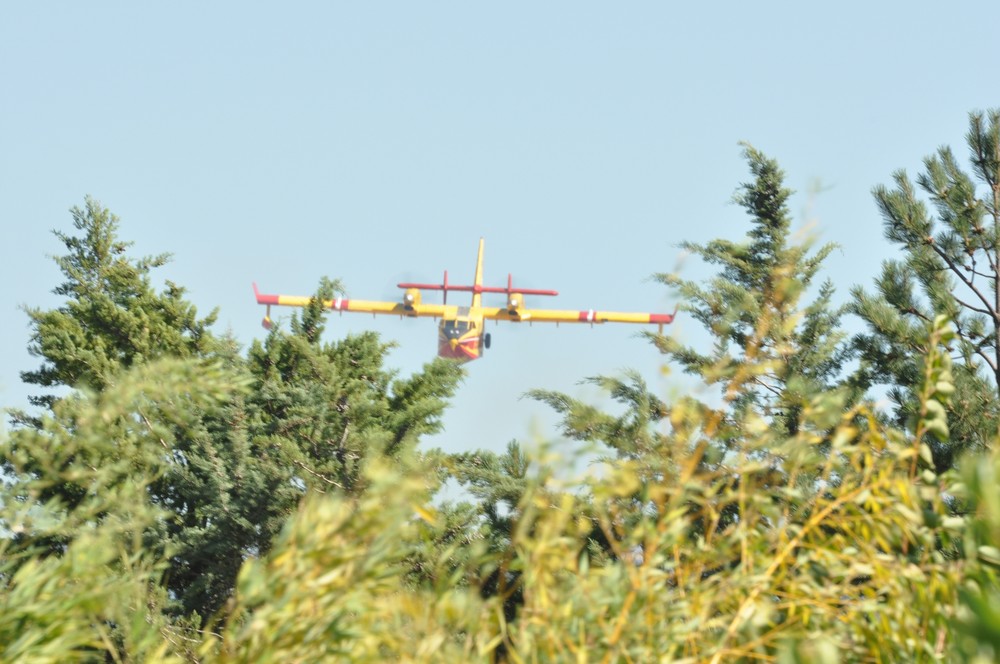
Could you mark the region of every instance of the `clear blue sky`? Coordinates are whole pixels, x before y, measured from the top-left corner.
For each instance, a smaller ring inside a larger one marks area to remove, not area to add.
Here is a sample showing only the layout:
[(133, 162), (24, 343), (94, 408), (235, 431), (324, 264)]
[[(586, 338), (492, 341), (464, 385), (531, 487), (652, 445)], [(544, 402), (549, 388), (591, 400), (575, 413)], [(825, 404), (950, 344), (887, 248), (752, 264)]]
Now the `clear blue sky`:
[[(842, 245), (826, 264), (842, 298), (854, 283), (868, 283), (890, 251), (869, 191), (898, 168), (918, 171), (921, 158), (946, 143), (963, 156), (968, 111), (999, 105), (996, 65), (1000, 2), (939, 3), (891, 0), (880, 2), (532, 3), (304, 2), (7, 2), (0, 9), (0, 221), (2, 225), (0, 405), (22, 405), (28, 392), (17, 374), (39, 364), (25, 352), (29, 331), (21, 305), (54, 307), (60, 275), (48, 257), (62, 250), (51, 229), (71, 230), (69, 209), (91, 194), (118, 214), (137, 254), (174, 253), (174, 261), (156, 277), (182, 283), (203, 312), (220, 307), (220, 330), (231, 329), (244, 344), (263, 335), (250, 281), (273, 293), (309, 294), (323, 274), (342, 279), (351, 297), (392, 298), (400, 278), (434, 280), (447, 268), (452, 280), (471, 280), (476, 240), (487, 237), (486, 281), (502, 282), (509, 270), (526, 286), (559, 289), (562, 308), (670, 311), (676, 302), (648, 276), (677, 267), (680, 241), (743, 236), (747, 219), (729, 198), (748, 175), (737, 143), (745, 139), (778, 159), (787, 173), (798, 221), (815, 220), (820, 239)], [(660, 378), (661, 357), (630, 327), (506, 327), (493, 329), (494, 348), (474, 364), (436, 442), (449, 449), (502, 446), (510, 439), (554, 434), (543, 407), (519, 398), (530, 387), (554, 388), (597, 400), (577, 383), (583, 377), (634, 366), (666, 393), (674, 380)], [(372, 328), (400, 343), (386, 363), (408, 374), (436, 352), (433, 322), (343, 317), (329, 325), (328, 338)], [(674, 332), (695, 340), (696, 327), (679, 319)], [(689, 261), (683, 272), (693, 277), (703, 273)]]

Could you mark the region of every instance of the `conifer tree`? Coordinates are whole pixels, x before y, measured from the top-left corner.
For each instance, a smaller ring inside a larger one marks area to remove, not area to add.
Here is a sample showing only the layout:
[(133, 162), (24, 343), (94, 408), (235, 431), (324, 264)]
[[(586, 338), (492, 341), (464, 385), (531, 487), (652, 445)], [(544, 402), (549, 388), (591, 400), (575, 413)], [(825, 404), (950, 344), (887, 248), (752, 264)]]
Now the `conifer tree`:
[(333, 344), (321, 341), (328, 312), (321, 301), (331, 298), (339, 285), (324, 278), (309, 306), (291, 320), (290, 333), (276, 327), (263, 343), (255, 342), (249, 352), (249, 368), (255, 380), (250, 401), (253, 410), (255, 445), (261, 454), (279, 456), (290, 470), (291, 482), (280, 490), (294, 505), (304, 489), (344, 492), (355, 495), (364, 489), (363, 472), (365, 463), (376, 456), (398, 458), (413, 452), (420, 436), (440, 430), (440, 416), (463, 376), (460, 366), (439, 359), (427, 364), (421, 372), (402, 380), (383, 366), (383, 360), (391, 346), (372, 332), (351, 336)]
[[(813, 252), (808, 245), (790, 241), (791, 222), (787, 201), (791, 193), (783, 184), (784, 176), (776, 161), (747, 145), (744, 152), (754, 178), (741, 186), (734, 198), (752, 219), (746, 242), (717, 239), (703, 245), (688, 242), (681, 245), (721, 271), (705, 282), (688, 281), (671, 274), (657, 274), (657, 279), (677, 291), (681, 307), (706, 328), (712, 342), (709, 350), (701, 350), (668, 337), (654, 336), (653, 341), (669, 360), (721, 391), (721, 408), (688, 397), (669, 404), (652, 394), (640, 375), (630, 371), (623, 377), (590, 377), (621, 406), (614, 415), (560, 393), (540, 390), (531, 393), (563, 415), (563, 433), (571, 439), (598, 444), (614, 452), (613, 465), (624, 464), (640, 479), (633, 492), (620, 498), (621, 522), (594, 529), (592, 543), (605, 555), (620, 556), (631, 526), (641, 521), (649, 508), (642, 496), (643, 486), (683, 481), (685, 472), (727, 475), (727, 464), (744, 454), (754, 454), (768, 483), (780, 485), (788, 482), (778, 450), (784, 441), (807, 432), (824, 439), (838, 418), (804, 417), (820, 398), (825, 400), (824, 412), (842, 412), (856, 391), (840, 373), (850, 351), (838, 323), (842, 310), (831, 305), (833, 286), (828, 280), (818, 286), (814, 300), (803, 304), (832, 244)], [(713, 522), (698, 521), (692, 537), (709, 529), (723, 529), (739, 519), (739, 505), (730, 501), (718, 501)], [(676, 440), (704, 438), (695, 467), (679, 467)], [(748, 453), (747, 440), (754, 440), (754, 450)], [(692, 421), (706, 433), (690, 430)], [(729, 474), (735, 488), (742, 480)]]
[[(683, 344), (671, 337), (652, 336), (658, 348), (684, 371), (722, 389), (728, 413), (722, 436), (738, 437), (744, 434), (736, 423), (755, 413), (780, 437), (796, 434), (803, 410), (815, 395), (843, 389), (855, 396), (840, 372), (850, 352), (838, 323), (843, 310), (832, 305), (833, 286), (829, 279), (818, 286), (814, 300), (802, 305), (832, 245), (811, 252), (810, 245), (790, 242), (791, 220), (787, 202), (792, 192), (784, 186), (784, 175), (776, 161), (747, 145), (744, 150), (754, 180), (742, 185), (734, 197), (752, 219), (746, 242), (718, 239), (703, 245), (689, 242), (680, 245), (709, 264), (721, 267), (719, 274), (705, 282), (687, 281), (674, 274), (657, 274), (656, 279), (675, 290), (685, 311), (704, 327), (713, 342), (707, 351)], [(639, 461), (662, 448), (662, 435), (655, 428), (673, 409), (650, 392), (638, 374), (631, 373), (622, 379), (603, 377), (588, 379), (601, 386), (626, 409), (622, 415), (610, 415), (559, 393), (540, 391), (532, 393), (564, 415), (564, 434), (583, 441), (599, 442), (615, 450), (618, 457)], [(687, 406), (702, 408), (692, 401)]]
[[(44, 361), (39, 369), (22, 373), (22, 381), (42, 387), (85, 387), (99, 391), (105, 388), (113, 376), (125, 368), (161, 357), (199, 357), (209, 353), (215, 340), (209, 332), (217, 313), (199, 319), (195, 307), (184, 299), (184, 289), (168, 281), (165, 292), (156, 292), (151, 285), (150, 272), (168, 262), (169, 256), (165, 254), (135, 260), (126, 255), (130, 244), (118, 238), (119, 219), (97, 201), (88, 197), (83, 208), (72, 207), (73, 225), (81, 234), (76, 236), (54, 231), (67, 249), (67, 255), (54, 258), (66, 280), (53, 291), (67, 299), (64, 305), (53, 310), (27, 309), (33, 331), (28, 352)], [(51, 393), (29, 398), (33, 405), (49, 406), (55, 398)]]
[(873, 193), (882, 216), (885, 235), (900, 251), (901, 258), (884, 262), (873, 294), (860, 287), (854, 288), (851, 310), (867, 323), (868, 331), (855, 337), (863, 362), (859, 377), (864, 385), (886, 385), (899, 424), (913, 416), (920, 381), (919, 358), (928, 353), (920, 333), (937, 315), (946, 315), (956, 326), (957, 335), (952, 344), (956, 393), (949, 410), (950, 438), (935, 440), (932, 450), (938, 471), (951, 467), (961, 450), (985, 447), (997, 433), (1000, 393), (1000, 110), (970, 114), (967, 138), (971, 173), (964, 171), (950, 148), (944, 147), (924, 160), (924, 169), (913, 182), (902, 169), (894, 174), (894, 187), (877, 186)]
[[(41, 368), (21, 375), (26, 383), (48, 388), (75, 388), (99, 395), (115, 385), (126, 371), (162, 358), (184, 359), (223, 369), (234, 389), (230, 402), (208, 410), (200, 405), (196, 394), (175, 396), (171, 409), (187, 403), (189, 416), (181, 422), (171, 418), (156, 402), (137, 412), (135, 421), (160, 441), (155, 453), (167, 461), (149, 481), (147, 495), (151, 504), (163, 510), (161, 518), (143, 528), (151, 551), (170, 556), (164, 580), (175, 601), (172, 612), (208, 617), (220, 608), (228, 597), (243, 559), (261, 547), (257, 517), (270, 488), (263, 479), (279, 472), (251, 453), (240, 393), (245, 369), (234, 340), (217, 338), (209, 331), (216, 313), (200, 319), (194, 306), (184, 298), (184, 289), (170, 282), (162, 293), (152, 286), (152, 271), (167, 262), (167, 255), (135, 259), (128, 255), (130, 244), (119, 239), (119, 219), (94, 199), (87, 198), (84, 207), (71, 209), (76, 235), (56, 232), (68, 253), (55, 259), (66, 280), (54, 290), (67, 300), (54, 310), (28, 309), (32, 330), (29, 352), (43, 360)], [(4, 469), (12, 473), (16, 457), (18, 472), (44, 476), (45, 449), (21, 444), (23, 436), (14, 436), (5, 454)], [(56, 499), (71, 510), (87, 496), (87, 488), (73, 481), (51, 482), (40, 498)], [(50, 393), (31, 397), (32, 404), (52, 410), (63, 400)], [(15, 424), (28, 429), (40, 427), (42, 417), (15, 412)]]
[[(38, 370), (24, 373), (25, 382), (45, 387), (80, 388), (98, 395), (114, 385), (129, 368), (142, 366), (158, 358), (180, 358), (223, 368), (234, 387), (229, 402), (209, 410), (199, 406), (194, 395), (174, 399), (189, 402), (189, 416), (182, 423), (171, 419), (155, 403), (137, 414), (137, 423), (156, 435), (164, 464), (147, 488), (149, 502), (162, 510), (162, 518), (144, 528), (150, 549), (169, 557), (163, 581), (175, 603), (169, 608), (176, 616), (192, 616), (195, 627), (221, 609), (231, 594), (239, 568), (248, 556), (264, 554), (307, 488), (356, 494), (364, 489), (362, 469), (375, 456), (398, 458), (413, 452), (420, 436), (439, 430), (441, 414), (462, 376), (460, 367), (435, 361), (410, 378), (398, 379), (382, 365), (389, 346), (372, 333), (331, 344), (321, 342), (325, 312), (317, 299), (292, 325), (291, 334), (275, 330), (264, 344), (256, 343), (245, 361), (233, 339), (215, 337), (210, 330), (215, 314), (200, 319), (181, 288), (169, 282), (165, 292), (157, 292), (151, 284), (151, 271), (167, 262), (167, 255), (133, 260), (118, 235), (119, 219), (90, 197), (83, 208), (72, 209), (77, 236), (56, 232), (68, 253), (56, 259), (66, 279), (56, 290), (67, 302), (53, 310), (29, 309), (32, 327), (30, 351), (44, 362)], [(44, 475), (45, 450), (19, 444), (23, 437), (15, 436), (5, 454), (4, 468), (32, 475)], [(86, 487), (66, 481), (47, 484), (45, 499), (56, 499), (71, 509), (87, 495)], [(43, 419), (21, 412), (14, 419), (24, 429), (40, 428)], [(31, 403), (52, 409), (61, 401), (53, 394), (35, 396)], [(331, 293), (336, 284), (324, 281), (320, 295)], [(54, 540), (53, 552), (63, 548)]]
[(455, 479), (476, 499), (477, 527), (474, 537), (485, 542), (485, 558), (490, 561), (486, 575), (476, 580), (483, 597), (502, 596), (506, 620), (513, 620), (522, 595), (519, 585), (520, 575), (512, 561), (516, 556), (512, 543), (514, 531), (522, 514), (523, 500), (531, 485), (539, 479), (528, 478), (529, 459), (516, 441), (510, 441), (502, 454), (481, 450), (454, 455), (452, 459)]
[[(145, 534), (157, 530), (171, 513), (149, 501), (150, 487), (174, 463), (164, 455), (164, 446), (174, 447), (173, 433), (196, 425), (201, 413), (211, 412), (228, 401), (233, 387), (230, 375), (218, 367), (207, 367), (195, 361), (160, 359), (114, 375), (112, 383), (100, 393), (90, 392), (54, 402), (52, 411), (40, 414), (38, 427), (20, 427), (0, 441), (0, 452), (5, 464), (5, 481), (0, 487), (0, 655), (1, 661), (182, 661), (168, 656), (169, 644), (189, 644), (163, 610), (170, 603), (162, 582), (165, 552), (160, 542), (153, 546)], [(72, 503), (66, 502), (67, 486), (76, 488)]]
[[(438, 467), (440, 480), (452, 479), (466, 492), (472, 501), (445, 502), (436, 509), (434, 523), (421, 524), (425, 546), (414, 549), (408, 557), (409, 577), (415, 588), (440, 589), (450, 583), (477, 592), (481, 599), (496, 602), (506, 624), (513, 623), (523, 602), (523, 559), (514, 543), (516, 531), (524, 516), (524, 511), (548, 475), (546, 470), (529, 474), (530, 458), (516, 441), (510, 441), (503, 453), (479, 450), (447, 455), (438, 450), (423, 461), (431, 467)], [(506, 661), (507, 643), (496, 646), (496, 661)]]
[(681, 310), (688, 311), (710, 334), (714, 343), (707, 353), (665, 337), (655, 338), (660, 349), (686, 372), (704, 378), (710, 385), (728, 382), (751, 367), (757, 367), (741, 384), (740, 393), (725, 395), (738, 412), (756, 408), (776, 430), (788, 434), (795, 433), (801, 413), (810, 396), (844, 386), (840, 371), (849, 354), (839, 322), (843, 309), (832, 306), (833, 286), (829, 279), (819, 285), (814, 301), (802, 304), (833, 245), (828, 244), (813, 252), (808, 244), (790, 242), (791, 220), (787, 202), (792, 192), (784, 186), (784, 174), (776, 162), (749, 145), (743, 151), (755, 179), (742, 185), (733, 199), (744, 208), (752, 220), (746, 243), (719, 238), (703, 245), (687, 242), (681, 246), (709, 264), (721, 266), (720, 274), (705, 283), (684, 280), (674, 274), (657, 274), (658, 281), (677, 290)]

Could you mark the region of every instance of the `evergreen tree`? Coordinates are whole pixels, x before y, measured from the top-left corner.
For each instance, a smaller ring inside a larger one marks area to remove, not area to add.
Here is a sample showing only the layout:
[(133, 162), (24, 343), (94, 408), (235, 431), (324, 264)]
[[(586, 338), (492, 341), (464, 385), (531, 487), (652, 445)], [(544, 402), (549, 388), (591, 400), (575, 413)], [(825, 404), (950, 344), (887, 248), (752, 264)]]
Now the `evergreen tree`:
[(475, 513), (477, 517), (471, 538), (482, 541), (485, 546), (478, 560), (486, 563), (477, 570), (475, 584), (483, 598), (499, 597), (502, 602), (505, 620), (509, 622), (515, 619), (518, 608), (523, 601), (523, 589), (521, 583), (520, 562), (513, 544), (514, 532), (523, 514), (525, 496), (530, 493), (531, 487), (539, 483), (540, 478), (529, 478), (529, 461), (517, 441), (511, 441), (502, 455), (483, 450), (455, 455), (452, 460), (454, 477), (475, 498)]
[(275, 455), (290, 471), (290, 481), (273, 498), (294, 506), (303, 490), (338, 491), (356, 495), (364, 489), (363, 466), (375, 457), (400, 458), (412, 453), (420, 436), (440, 431), (440, 417), (463, 376), (460, 366), (439, 359), (427, 364), (422, 371), (406, 379), (399, 379), (382, 365), (390, 346), (373, 333), (350, 336), (334, 344), (321, 341), (327, 313), (321, 302), (332, 297), (338, 284), (323, 279), (315, 296), (300, 316), (293, 316), (288, 334), (276, 327), (263, 343), (254, 342), (250, 350), (248, 363), (254, 382), (249, 404), (253, 411), (253, 436), (258, 455)]
[[(76, 236), (54, 231), (69, 253), (55, 259), (66, 279), (53, 292), (67, 298), (66, 304), (53, 310), (27, 309), (33, 331), (28, 352), (44, 361), (39, 369), (22, 373), (24, 382), (43, 387), (85, 387), (100, 391), (124, 368), (161, 357), (202, 357), (209, 353), (215, 341), (209, 330), (217, 314), (198, 319), (196, 308), (184, 299), (184, 289), (168, 281), (165, 292), (158, 293), (151, 287), (150, 272), (168, 262), (169, 256), (165, 254), (133, 260), (126, 253), (131, 244), (118, 239), (119, 219), (97, 201), (88, 197), (83, 208), (72, 207), (73, 225), (81, 234)], [(50, 406), (56, 397), (51, 393), (29, 398), (34, 405)]]
[[(414, 587), (438, 591), (452, 584), (477, 592), (481, 599), (496, 603), (505, 623), (513, 623), (524, 600), (523, 560), (515, 544), (519, 524), (525, 523), (525, 511), (533, 508), (532, 502), (540, 498), (540, 487), (548, 477), (548, 471), (529, 473), (530, 459), (517, 441), (510, 441), (503, 453), (479, 450), (447, 455), (439, 452), (425, 460), (430, 467), (438, 467), (440, 480), (454, 480), (473, 501), (445, 502), (434, 512), (434, 523), (421, 524), (425, 546), (413, 549), (407, 561)], [(499, 643), (495, 655), (496, 661), (507, 661), (508, 643)]]
[[(456, 365), (436, 361), (408, 379), (398, 379), (382, 365), (388, 346), (369, 333), (333, 345), (320, 342), (325, 312), (317, 299), (292, 325), (291, 335), (276, 331), (251, 349), (249, 361), (243, 359), (234, 340), (211, 335), (214, 314), (201, 320), (179, 286), (168, 283), (165, 293), (153, 290), (150, 272), (166, 262), (166, 255), (134, 260), (127, 255), (129, 244), (118, 239), (119, 219), (89, 197), (84, 208), (71, 210), (78, 235), (56, 233), (69, 252), (56, 260), (67, 280), (55, 290), (68, 301), (52, 311), (29, 309), (32, 325), (31, 352), (44, 360), (40, 369), (23, 374), (25, 382), (45, 387), (81, 388), (99, 394), (112, 387), (124, 372), (161, 357), (183, 358), (223, 368), (235, 388), (230, 401), (209, 411), (199, 406), (194, 394), (174, 399), (189, 406), (190, 417), (178, 423), (155, 403), (138, 412), (136, 423), (156, 434), (164, 464), (146, 490), (150, 503), (162, 510), (160, 519), (144, 529), (150, 547), (169, 559), (163, 580), (175, 603), (170, 610), (179, 616), (192, 616), (195, 626), (219, 611), (231, 594), (239, 568), (248, 556), (264, 554), (307, 488), (356, 494), (363, 489), (362, 470), (368, 459), (383, 456), (398, 458), (412, 453), (420, 436), (439, 430), (441, 414), (463, 375)], [(4, 466), (32, 476), (45, 475), (45, 450), (37, 445), (25, 446), (14, 436)], [(48, 483), (43, 499), (58, 499), (70, 509), (87, 496), (87, 487), (67, 481)], [(43, 419), (20, 412), (14, 420), (25, 429), (39, 428)], [(63, 400), (51, 394), (33, 397), (33, 404), (53, 408)], [(323, 282), (320, 296), (334, 289), (332, 282)], [(52, 541), (53, 551), (61, 550), (63, 543)]]
[(529, 395), (545, 403), (564, 416), (562, 433), (569, 438), (587, 443), (598, 443), (616, 452), (616, 458), (639, 461), (662, 448), (663, 437), (656, 427), (670, 413), (667, 404), (650, 392), (645, 381), (638, 372), (628, 370), (623, 378), (600, 377), (591, 378), (587, 381), (598, 386), (615, 401), (623, 407), (623, 411), (616, 415), (605, 412), (597, 407), (585, 404), (560, 393), (543, 390), (532, 390)]
[[(739, 392), (724, 395), (737, 411), (757, 410), (779, 432), (794, 434), (803, 410), (811, 396), (846, 385), (839, 375), (849, 353), (839, 322), (843, 309), (832, 306), (833, 286), (829, 279), (820, 284), (814, 301), (801, 305), (833, 244), (812, 252), (808, 244), (790, 243), (791, 221), (787, 201), (792, 192), (784, 186), (784, 174), (776, 162), (749, 145), (743, 151), (755, 179), (743, 185), (734, 197), (752, 219), (746, 242), (717, 239), (703, 245), (686, 242), (681, 246), (710, 264), (722, 267), (720, 273), (705, 284), (684, 280), (673, 274), (659, 274), (656, 279), (677, 291), (681, 310), (688, 311), (714, 339), (711, 351), (705, 353), (668, 337), (658, 337), (654, 341), (670, 360), (679, 364), (685, 372), (699, 376), (711, 384), (729, 383), (740, 386)], [(732, 379), (752, 369), (753, 373), (734, 383)]]
[[(168, 281), (166, 291), (158, 292), (152, 287), (152, 271), (169, 260), (166, 255), (137, 259), (128, 256), (129, 243), (118, 239), (119, 219), (97, 201), (87, 197), (84, 207), (71, 209), (77, 236), (56, 232), (68, 253), (55, 259), (66, 280), (54, 290), (68, 299), (54, 310), (28, 309), (32, 330), (30, 352), (44, 361), (38, 370), (23, 373), (24, 382), (44, 387), (79, 388), (98, 395), (113, 387), (130, 368), (141, 367), (159, 358), (185, 359), (222, 368), (234, 390), (234, 397), (222, 407), (203, 408), (196, 393), (176, 395), (170, 409), (186, 404), (188, 417), (178, 422), (158, 402), (137, 410), (135, 424), (145, 429), (159, 442), (154, 452), (165, 460), (145, 492), (150, 503), (162, 510), (160, 519), (144, 528), (150, 548), (170, 560), (164, 579), (175, 601), (172, 612), (206, 617), (217, 611), (229, 596), (243, 558), (262, 547), (257, 519), (270, 488), (264, 479), (279, 472), (251, 453), (240, 392), (246, 383), (244, 363), (233, 340), (216, 338), (209, 330), (216, 313), (200, 319), (194, 306), (184, 298), (184, 289)], [(19, 459), (16, 469), (31, 476), (45, 476), (45, 449), (37, 444), (25, 445), (21, 436), (14, 436), (6, 455), (5, 470), (13, 472), (12, 459)], [(44, 500), (56, 499), (71, 509), (87, 496), (87, 487), (72, 481), (50, 482), (39, 497)], [(65, 400), (50, 393), (32, 397), (31, 403), (52, 409)], [(16, 412), (15, 423), (29, 429), (40, 427), (41, 418)]]
[[(288, 471), (273, 459), (258, 454), (252, 439), (245, 390), (249, 381), (239, 357), (235, 355), (231, 364), (224, 365), (234, 390), (232, 397), (222, 406), (212, 410), (193, 410), (197, 418), (175, 434), (169, 450), (170, 462), (159, 477), (150, 484), (150, 500), (168, 515), (146, 531), (151, 549), (162, 549), (168, 553), (169, 566), (164, 576), (165, 584), (177, 602), (172, 612), (184, 616), (198, 613), (197, 625), (217, 613), (231, 596), (237, 574), (245, 559), (269, 550), (271, 540), (287, 510), (279, 515), (272, 499), (276, 489), (288, 476)], [(150, 417), (162, 419), (157, 412)]]
[[(722, 404), (719, 408), (688, 397), (669, 405), (654, 395), (638, 373), (630, 372), (621, 378), (600, 377), (587, 379), (604, 389), (621, 407), (613, 415), (560, 393), (541, 390), (531, 393), (563, 415), (563, 435), (587, 443), (597, 443), (615, 454), (608, 462), (613, 467), (625, 467), (640, 481), (617, 498), (619, 520), (593, 528), (590, 547), (611, 558), (636, 554), (625, 545), (631, 531), (652, 509), (644, 495), (645, 487), (683, 482), (693, 471), (707, 476), (716, 472), (734, 493), (745, 479), (728, 471), (748, 454), (761, 466), (755, 482), (763, 486), (810, 482), (810, 478), (787, 478), (780, 449), (793, 436), (812, 435), (824, 441), (839, 419), (828, 414), (844, 412), (847, 401), (857, 396), (840, 371), (850, 352), (839, 326), (841, 310), (832, 306), (833, 287), (829, 280), (819, 285), (814, 301), (801, 305), (832, 246), (812, 252), (809, 246), (790, 242), (789, 190), (783, 185), (783, 174), (776, 162), (748, 145), (744, 152), (754, 179), (742, 185), (734, 198), (752, 218), (746, 243), (720, 239), (701, 245), (688, 242), (681, 245), (710, 264), (721, 266), (720, 274), (703, 283), (685, 280), (675, 275), (661, 274), (656, 277), (679, 294), (681, 306), (703, 325), (713, 340), (710, 350), (703, 351), (668, 337), (654, 336), (653, 341), (669, 359), (721, 392)], [(694, 539), (738, 522), (741, 507), (731, 500), (713, 497), (712, 518), (692, 517)], [(679, 455), (680, 439), (697, 448), (694, 462)], [(817, 401), (823, 400), (825, 417), (815, 416)], [(707, 577), (723, 571), (725, 564), (704, 572)]]
[(53, 402), (53, 412), (40, 414), (37, 427), (21, 427), (0, 443), (0, 452), (5, 463), (5, 481), (0, 487), (0, 647), (0, 660), (49, 662), (90, 661), (181, 661), (167, 656), (169, 643), (186, 643), (163, 610), (170, 603), (162, 586), (164, 547), (144, 535), (172, 516), (149, 501), (150, 486), (174, 464), (164, 453), (164, 446), (174, 448), (173, 432), (196, 426), (199, 413), (211, 412), (228, 401), (233, 387), (229, 373), (191, 361), (162, 359), (116, 374), (107, 389)]
[[(812, 253), (808, 245), (789, 242), (791, 223), (787, 202), (792, 192), (783, 185), (784, 175), (776, 161), (747, 145), (743, 151), (755, 179), (742, 185), (734, 197), (752, 219), (746, 242), (717, 239), (703, 245), (685, 241), (681, 246), (722, 271), (704, 283), (685, 280), (674, 274), (658, 274), (656, 279), (678, 292), (681, 310), (686, 311), (708, 331), (713, 343), (708, 352), (683, 344), (671, 337), (653, 336), (653, 341), (669, 360), (680, 365), (684, 371), (722, 389), (727, 406), (718, 425), (721, 439), (736, 440), (747, 433), (741, 429), (748, 415), (757, 415), (778, 437), (796, 434), (805, 408), (816, 395), (843, 390), (857, 397), (840, 372), (850, 352), (838, 323), (843, 310), (830, 304), (834, 289), (829, 279), (819, 285), (814, 301), (801, 305), (833, 245), (827, 245)], [(614, 450), (619, 458), (642, 462), (663, 448), (663, 434), (656, 431), (656, 425), (680, 408), (706, 412), (707, 407), (691, 399), (671, 407), (651, 393), (639, 375), (631, 373), (623, 379), (602, 377), (588, 379), (600, 386), (626, 408), (622, 415), (610, 415), (559, 393), (540, 391), (532, 393), (564, 415), (564, 434), (579, 440), (600, 443)]]
[(863, 362), (859, 377), (865, 386), (886, 385), (899, 424), (913, 416), (920, 381), (919, 360), (927, 352), (921, 331), (939, 314), (953, 320), (958, 335), (952, 345), (956, 393), (949, 411), (950, 437), (933, 442), (934, 465), (940, 471), (953, 466), (955, 456), (964, 450), (985, 447), (997, 433), (997, 420), (1000, 409), (1000, 213), (1000, 109), (982, 113), (971, 113), (967, 138), (972, 174), (963, 171), (950, 148), (943, 147), (924, 161), (924, 170), (913, 183), (903, 170), (894, 173), (894, 187), (877, 186), (873, 193), (882, 216), (885, 235), (901, 252), (901, 259), (884, 261), (874, 294), (856, 286), (851, 310), (867, 323), (868, 331), (855, 337)]

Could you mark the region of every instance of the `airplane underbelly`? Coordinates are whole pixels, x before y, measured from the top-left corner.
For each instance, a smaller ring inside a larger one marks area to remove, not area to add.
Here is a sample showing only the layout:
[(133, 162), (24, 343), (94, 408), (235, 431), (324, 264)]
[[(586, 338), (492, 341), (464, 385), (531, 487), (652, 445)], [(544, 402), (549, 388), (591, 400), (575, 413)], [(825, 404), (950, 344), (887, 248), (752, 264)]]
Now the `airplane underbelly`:
[(439, 340), (438, 356), (463, 362), (477, 359), (481, 356), (479, 338), (475, 337), (473, 338), (459, 341), (453, 348), (449, 340)]

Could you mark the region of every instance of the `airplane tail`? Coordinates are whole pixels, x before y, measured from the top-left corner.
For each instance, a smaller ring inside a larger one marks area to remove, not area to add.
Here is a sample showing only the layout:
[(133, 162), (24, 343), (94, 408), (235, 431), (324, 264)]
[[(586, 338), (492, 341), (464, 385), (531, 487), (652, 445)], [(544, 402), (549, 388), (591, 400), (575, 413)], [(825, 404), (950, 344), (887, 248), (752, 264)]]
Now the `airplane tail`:
[(482, 274), (484, 243), (484, 238), (480, 237), (477, 260), (475, 272), (474, 285), (472, 300), (472, 307), (476, 308), (481, 306), (481, 292), (483, 275)]
[(522, 295), (534, 295), (553, 296), (558, 295), (558, 291), (545, 289), (515, 288), (512, 283), (512, 277), (509, 273), (506, 287), (494, 286), (483, 286), (483, 271), (484, 239), (480, 238), (474, 281), (472, 285), (451, 284), (448, 280), (448, 271), (444, 272), (443, 282), (439, 284), (402, 282), (397, 284), (399, 288), (410, 289), (443, 291), (446, 304), (448, 291), (472, 292), (472, 307), (481, 307), (482, 293), (502, 293), (509, 296), (515, 293)]

